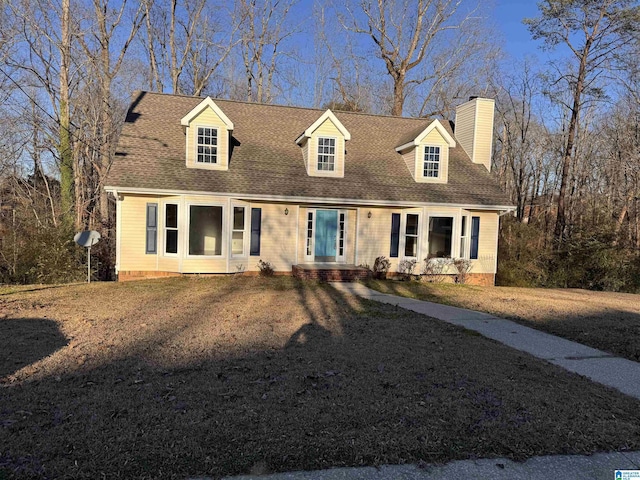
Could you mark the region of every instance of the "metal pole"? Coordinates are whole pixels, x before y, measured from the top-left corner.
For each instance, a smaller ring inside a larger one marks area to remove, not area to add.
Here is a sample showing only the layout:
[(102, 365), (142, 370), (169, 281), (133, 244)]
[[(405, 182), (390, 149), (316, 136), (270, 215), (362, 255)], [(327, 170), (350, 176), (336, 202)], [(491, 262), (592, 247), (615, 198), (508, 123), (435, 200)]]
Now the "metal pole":
[(87, 280), (89, 284), (90, 282), (90, 258), (91, 246), (89, 246), (88, 249), (88, 263)]

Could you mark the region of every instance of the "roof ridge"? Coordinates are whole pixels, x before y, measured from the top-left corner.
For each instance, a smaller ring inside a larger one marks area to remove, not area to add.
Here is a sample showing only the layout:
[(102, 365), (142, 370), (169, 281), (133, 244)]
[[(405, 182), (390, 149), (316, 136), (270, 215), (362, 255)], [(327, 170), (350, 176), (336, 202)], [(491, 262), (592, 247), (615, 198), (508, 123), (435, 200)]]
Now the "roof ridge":
[[(287, 105), (271, 103), (261, 103), (221, 98), (212, 96), (199, 96), (142, 90), (134, 90), (132, 97), (142, 94), (149, 94), (168, 97), (175, 97), (204, 100), (205, 98), (210, 97), (215, 101), (219, 101), (232, 103), (249, 105), (259, 107), (273, 107), (288, 108), (302, 110), (324, 112), (329, 109), (316, 108), (314, 107), (306, 107), (294, 105)], [(410, 121), (414, 122), (419, 121), (433, 121), (434, 117), (407, 117), (403, 116), (352, 111), (338, 110), (330, 110), (337, 114), (341, 114), (373, 117), (380, 118), (397, 119)]]

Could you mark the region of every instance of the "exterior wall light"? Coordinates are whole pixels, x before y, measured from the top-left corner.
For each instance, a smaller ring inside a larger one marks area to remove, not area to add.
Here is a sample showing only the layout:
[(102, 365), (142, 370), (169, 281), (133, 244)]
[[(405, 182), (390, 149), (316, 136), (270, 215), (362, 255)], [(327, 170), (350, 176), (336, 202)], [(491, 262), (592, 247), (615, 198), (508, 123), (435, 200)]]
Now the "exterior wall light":
[(288, 208), (285, 208), (284, 213), (286, 215), (290, 214), (289, 213), (289, 212)]
[(372, 213), (370, 210), (367, 215), (368, 218), (370, 219), (372, 217)]

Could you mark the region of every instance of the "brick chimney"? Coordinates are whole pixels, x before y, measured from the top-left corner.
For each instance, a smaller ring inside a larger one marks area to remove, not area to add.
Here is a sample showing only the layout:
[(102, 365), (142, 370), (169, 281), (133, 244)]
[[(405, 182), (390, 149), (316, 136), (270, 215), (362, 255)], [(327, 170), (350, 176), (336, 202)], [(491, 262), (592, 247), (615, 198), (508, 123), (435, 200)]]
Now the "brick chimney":
[(483, 164), (490, 172), (491, 166), (494, 114), (495, 103), (493, 99), (489, 99), (476, 97), (470, 97), (468, 102), (463, 103), (456, 108), (455, 125), (455, 137), (459, 142), (474, 163)]

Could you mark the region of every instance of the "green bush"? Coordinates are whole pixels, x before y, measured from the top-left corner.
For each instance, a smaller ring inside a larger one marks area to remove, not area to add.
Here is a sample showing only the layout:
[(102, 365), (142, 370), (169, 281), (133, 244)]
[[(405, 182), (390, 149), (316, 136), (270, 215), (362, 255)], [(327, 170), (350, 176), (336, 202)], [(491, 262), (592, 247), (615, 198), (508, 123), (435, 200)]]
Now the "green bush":
[(511, 218), (503, 220), (500, 235), (497, 278), (496, 283), (504, 286), (578, 288), (597, 290), (635, 292), (640, 292), (640, 253), (630, 248), (618, 245), (614, 242), (613, 229), (606, 225), (596, 229), (591, 228), (585, 231), (573, 230), (571, 239), (566, 242), (558, 252), (554, 249), (551, 241), (544, 238), (543, 230), (533, 225), (521, 224)]
[(548, 250), (544, 247), (544, 235), (540, 229), (531, 225), (519, 223), (515, 218), (503, 217), (500, 231), (498, 251), (498, 266), (495, 284), (503, 286), (530, 287), (540, 286), (546, 282)]
[(1, 251), (2, 257), (2, 268), (0, 272), (0, 280), (4, 283), (18, 283), (22, 284), (43, 283), (63, 283), (79, 281), (86, 278), (86, 250), (76, 245), (73, 240), (73, 234), (62, 227), (49, 226), (27, 232), (23, 231), (16, 232), (15, 238), (12, 234), (4, 237)]

